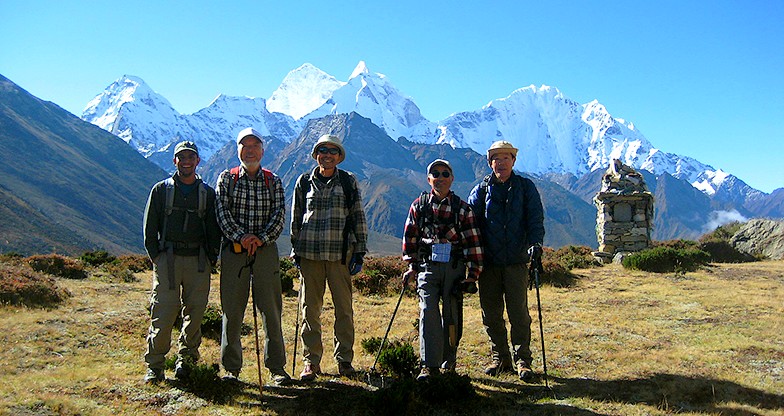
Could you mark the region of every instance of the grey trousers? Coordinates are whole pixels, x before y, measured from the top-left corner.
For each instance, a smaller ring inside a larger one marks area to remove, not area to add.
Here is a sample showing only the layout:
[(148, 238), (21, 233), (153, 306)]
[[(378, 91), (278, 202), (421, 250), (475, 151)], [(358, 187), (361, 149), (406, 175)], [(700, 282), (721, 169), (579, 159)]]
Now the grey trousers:
[[(530, 348), (531, 332), (531, 319), (528, 308), (527, 295), (527, 271), (523, 264), (517, 264), (506, 266), (485, 266), (479, 280), (479, 292), (483, 324), (490, 340), (493, 359), (504, 360), (510, 359), (516, 362), (523, 361), (531, 365), (532, 357)], [(511, 357), (504, 318), (504, 307), (505, 305), (510, 325), (510, 335), (512, 347)]]
[(303, 318), (301, 334), (303, 345), (303, 357), (305, 362), (320, 365), (323, 353), (321, 314), (326, 286), (328, 284), (331, 292), (335, 315), (334, 330), (334, 357), (337, 362), (352, 362), (354, 353), (353, 348), (355, 334), (353, 314), (353, 300), (351, 278), (347, 266), (338, 261), (313, 260), (302, 258), (300, 262), (301, 266), (300, 273), (302, 278), (303, 304)]
[[(223, 314), (221, 345), (221, 361), (225, 371), (238, 372), (243, 364), (242, 356), (241, 329), (249, 298), (250, 286), (250, 268), (242, 268), (248, 260), (247, 253), (234, 254), (229, 245), (221, 251), (220, 295)], [(282, 289), (277, 244), (273, 244), (257, 249), (255, 262), (253, 266), (253, 293), (257, 309), (260, 313), (264, 336), (264, 363), (267, 368), (273, 370), (283, 369), (286, 359), (281, 325), (282, 303)]]
[(210, 287), (210, 269), (198, 272), (198, 256), (182, 256), (174, 255), (174, 268), (175, 290), (169, 289), (168, 268), (166, 252), (155, 259), (153, 274), (151, 301), (151, 323), (148, 331), (145, 358), (148, 368), (160, 370), (164, 369), (165, 356), (170, 350), (172, 328), (178, 315), (182, 316), (182, 325), (178, 342), (178, 361), (186, 357), (198, 362), (201, 339), (201, 322), (207, 306)]
[(420, 349), (420, 359), (421, 365), (430, 367), (453, 368), (456, 362), (457, 347), (462, 336), (462, 292), (452, 295), (452, 289), (454, 285), (465, 277), (465, 262), (459, 261), (454, 268), (452, 262), (444, 263), (431, 262), (418, 274), (417, 291), (419, 297), (420, 317), (419, 327)]

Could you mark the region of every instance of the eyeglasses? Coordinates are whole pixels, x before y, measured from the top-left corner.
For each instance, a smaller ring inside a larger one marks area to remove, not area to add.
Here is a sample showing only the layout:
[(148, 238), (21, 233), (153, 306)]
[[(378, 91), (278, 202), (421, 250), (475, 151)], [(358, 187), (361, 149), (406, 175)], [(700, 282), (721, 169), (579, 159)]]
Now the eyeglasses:
[(324, 146), (317, 148), (318, 153), (323, 154), (337, 155), (341, 153), (340, 149), (336, 148), (332, 148)]
[(434, 178), (438, 178), (441, 176), (445, 178), (449, 178), (450, 176), (450, 172), (448, 171), (432, 171), (428, 174)]

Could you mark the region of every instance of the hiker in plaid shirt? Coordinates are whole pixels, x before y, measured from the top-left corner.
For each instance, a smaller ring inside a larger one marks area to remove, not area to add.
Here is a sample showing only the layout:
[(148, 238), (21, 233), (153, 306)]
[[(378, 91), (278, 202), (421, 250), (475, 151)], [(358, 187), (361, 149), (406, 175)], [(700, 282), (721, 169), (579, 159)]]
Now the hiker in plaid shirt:
[(348, 172), (338, 169), (337, 165), (345, 159), (345, 150), (338, 136), (324, 135), (315, 143), (311, 154), (319, 166), (309, 172), (303, 173), (297, 180), (294, 191), (291, 230), (292, 256), (300, 271), (303, 300), (303, 323), (301, 333), (305, 368), (300, 375), (301, 380), (312, 381), (321, 371), (320, 365), (323, 353), (320, 318), (326, 285), (329, 285), (335, 310), (334, 337), (335, 343), (334, 356), (338, 365), (338, 373), (342, 376), (351, 376), (355, 371), (352, 365), (353, 355), (354, 329), (351, 276), (361, 271), (364, 256), (367, 251), (367, 226), (356, 178)]
[(285, 351), (281, 326), (282, 302), (282, 289), (278, 251), (276, 241), (283, 229), (285, 211), (284, 192), (280, 178), (259, 165), (264, 153), (262, 136), (255, 129), (249, 128), (240, 132), (237, 137), (238, 156), (242, 165), (222, 172), (218, 179), (216, 211), (219, 224), (225, 238), (221, 254), (220, 295), (223, 312), (223, 321), (221, 343), (221, 360), (228, 379), (237, 379), (242, 365), (241, 329), (250, 291), (250, 267), (244, 267), (255, 256), (253, 263), (253, 282), (252, 295), (261, 314), (266, 341), (264, 363), (271, 373), (273, 381), (278, 385), (287, 384), (291, 379), (284, 369), (285, 361)]
[[(412, 203), (405, 225), (403, 241), (403, 258), (410, 266), (404, 277), (406, 283), (416, 277), (420, 309), (419, 331), (421, 371), (417, 379), (422, 380), (440, 372), (442, 368), (448, 371), (455, 371), (457, 348), (462, 335), (462, 310), (463, 292), (476, 293), (476, 282), (482, 270), (483, 255), (478, 224), (471, 207), (450, 190), (454, 179), (451, 164), (444, 159), (437, 159), (428, 166), (428, 181), (433, 189), (428, 193), (424, 193)], [(441, 302), (443, 313), (439, 308)]]

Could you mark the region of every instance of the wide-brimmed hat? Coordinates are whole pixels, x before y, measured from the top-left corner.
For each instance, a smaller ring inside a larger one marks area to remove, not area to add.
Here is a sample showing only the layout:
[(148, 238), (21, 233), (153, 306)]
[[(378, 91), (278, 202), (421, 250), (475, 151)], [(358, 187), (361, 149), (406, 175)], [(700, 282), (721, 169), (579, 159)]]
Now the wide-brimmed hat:
[(313, 147), (312, 152), (312, 158), (316, 160), (317, 150), (321, 145), (328, 144), (336, 146), (340, 151), (340, 153), (337, 158), (337, 164), (341, 163), (345, 159), (346, 153), (341, 140), (338, 136), (327, 134), (320, 137)]
[(429, 174), (432, 168), (437, 165), (441, 165), (445, 166), (453, 175), (453, 170), (449, 161), (442, 159), (436, 159), (428, 165), (427, 169), (427, 173)]
[(257, 131), (254, 129), (250, 127), (248, 127), (239, 132), (236, 141), (237, 145), (239, 145), (242, 139), (248, 136), (252, 136), (256, 138), (261, 142), (262, 147), (262, 149), (264, 145), (264, 141), (261, 134)]
[(175, 146), (173, 155), (174, 153), (175, 157), (179, 152), (186, 150), (189, 150), (194, 152), (198, 157), (199, 153), (198, 148), (194, 142), (188, 141), (181, 141)]
[(488, 163), (492, 158), (492, 156), (498, 153), (510, 153), (515, 160), (519, 150), (513, 146), (510, 142), (502, 140), (494, 142), (487, 151), (487, 155)]

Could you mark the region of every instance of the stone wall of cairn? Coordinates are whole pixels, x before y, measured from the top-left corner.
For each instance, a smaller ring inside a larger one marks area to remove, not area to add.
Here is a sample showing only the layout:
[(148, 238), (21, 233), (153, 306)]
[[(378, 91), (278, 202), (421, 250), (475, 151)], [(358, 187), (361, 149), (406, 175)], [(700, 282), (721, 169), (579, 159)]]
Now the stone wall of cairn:
[(598, 244), (598, 251), (593, 254), (598, 260), (606, 263), (611, 261), (616, 254), (639, 251), (651, 247), (652, 243), (651, 236), (653, 229), (654, 197), (648, 190), (643, 177), (632, 168), (623, 164), (617, 158), (611, 164), (602, 179), (602, 186), (600, 191), (594, 198), (594, 203), (597, 207), (597, 223), (596, 228)]

